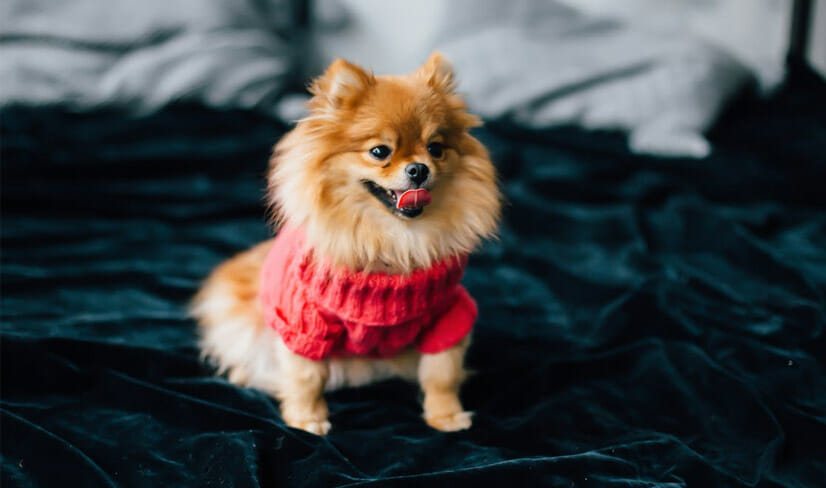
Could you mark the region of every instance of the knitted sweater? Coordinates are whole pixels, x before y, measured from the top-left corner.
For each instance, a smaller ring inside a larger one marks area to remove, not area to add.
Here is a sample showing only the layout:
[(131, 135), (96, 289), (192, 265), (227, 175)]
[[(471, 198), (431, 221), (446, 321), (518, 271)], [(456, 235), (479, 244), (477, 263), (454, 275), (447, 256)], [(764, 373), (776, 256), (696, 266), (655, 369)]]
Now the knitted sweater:
[(477, 315), (476, 303), (459, 283), (467, 261), (466, 257), (448, 259), (405, 275), (358, 272), (333, 267), (315, 258), (305, 242), (303, 232), (297, 228), (285, 227), (280, 231), (266, 258), (261, 275), (260, 298), (266, 323), (277, 331), (288, 348), (295, 353), (313, 360), (350, 356), (387, 357), (395, 355), (411, 345), (423, 353), (435, 353), (452, 347), (468, 334)]

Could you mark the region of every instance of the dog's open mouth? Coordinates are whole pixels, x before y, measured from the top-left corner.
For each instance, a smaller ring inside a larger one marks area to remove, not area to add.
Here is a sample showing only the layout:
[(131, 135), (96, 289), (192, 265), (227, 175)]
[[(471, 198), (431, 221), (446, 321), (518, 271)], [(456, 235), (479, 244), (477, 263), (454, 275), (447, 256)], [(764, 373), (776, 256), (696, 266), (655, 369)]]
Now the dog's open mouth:
[(431, 203), (431, 196), (428, 190), (424, 189), (394, 190), (384, 188), (369, 180), (362, 181), (367, 190), (392, 211), (399, 215), (410, 218), (418, 217), (423, 212), (423, 208)]

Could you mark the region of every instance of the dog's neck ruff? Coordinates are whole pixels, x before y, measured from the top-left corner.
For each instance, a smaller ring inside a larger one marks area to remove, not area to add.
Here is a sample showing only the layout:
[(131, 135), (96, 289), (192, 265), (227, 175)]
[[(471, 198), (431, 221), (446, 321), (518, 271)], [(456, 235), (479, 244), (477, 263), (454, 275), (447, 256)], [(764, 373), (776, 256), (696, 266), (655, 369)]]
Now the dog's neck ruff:
[(302, 230), (285, 226), (276, 238), (264, 264), (261, 275), (260, 298), (266, 322), (277, 331), (288, 348), (297, 354), (316, 360), (329, 357), (352, 356), (389, 357), (411, 346), (425, 353), (435, 353), (453, 346), (468, 334), (477, 315), (476, 304), (459, 283), (467, 261), (467, 256), (447, 259), (409, 274), (370, 273), (333, 267), (315, 255), (307, 244)]

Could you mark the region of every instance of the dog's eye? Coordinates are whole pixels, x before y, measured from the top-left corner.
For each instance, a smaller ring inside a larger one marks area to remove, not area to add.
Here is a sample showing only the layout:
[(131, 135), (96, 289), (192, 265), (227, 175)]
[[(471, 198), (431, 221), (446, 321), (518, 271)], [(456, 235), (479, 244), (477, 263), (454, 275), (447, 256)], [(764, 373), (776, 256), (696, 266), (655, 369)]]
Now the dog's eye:
[(388, 146), (384, 145), (381, 145), (374, 147), (369, 151), (371, 155), (375, 158), (379, 160), (383, 160), (387, 158), (390, 154), (391, 150)]
[(432, 157), (437, 158), (442, 157), (444, 148), (442, 144), (437, 142), (433, 142), (427, 146), (427, 150)]

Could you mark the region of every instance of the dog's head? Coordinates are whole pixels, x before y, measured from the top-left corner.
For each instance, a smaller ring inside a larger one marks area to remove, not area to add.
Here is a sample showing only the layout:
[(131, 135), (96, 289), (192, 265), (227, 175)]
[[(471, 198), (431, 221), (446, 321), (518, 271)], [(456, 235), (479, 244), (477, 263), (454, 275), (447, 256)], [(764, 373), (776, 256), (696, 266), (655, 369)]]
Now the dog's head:
[(403, 76), (376, 76), (349, 62), (337, 60), (311, 86), (310, 114), (275, 147), (270, 174), (271, 198), (280, 220), (303, 227), (313, 248), (334, 263), (357, 269), (389, 269), (402, 272), (429, 265), (436, 260), (472, 251), (481, 239), (494, 233), (500, 204), (494, 169), (483, 146), (467, 132), (480, 121), (469, 113), (455, 90), (454, 75), (449, 64), (437, 52), (416, 72)]

